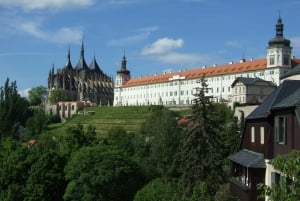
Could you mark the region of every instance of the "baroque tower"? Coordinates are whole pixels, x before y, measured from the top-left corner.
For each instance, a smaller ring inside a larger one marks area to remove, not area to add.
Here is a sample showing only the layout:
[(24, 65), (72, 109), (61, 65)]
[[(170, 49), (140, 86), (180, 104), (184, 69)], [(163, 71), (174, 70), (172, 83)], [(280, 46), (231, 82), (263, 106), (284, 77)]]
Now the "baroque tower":
[(268, 68), (277, 67), (286, 67), (290, 68), (291, 66), (291, 56), (292, 48), (290, 45), (290, 40), (284, 38), (283, 33), (284, 29), (284, 25), (280, 16), (280, 14), (276, 25), (276, 34), (274, 38), (269, 41), (269, 45), (267, 49), (267, 66)]
[(125, 103), (122, 103), (121, 91), (124, 84), (129, 80), (130, 80), (130, 72), (131, 71), (127, 70), (126, 64), (127, 66), (127, 61), (125, 55), (126, 54), (124, 54), (121, 65), (121, 69), (117, 71), (117, 73), (115, 81), (115, 91), (119, 94), (115, 97), (119, 97), (119, 99), (115, 99), (116, 103), (113, 104), (117, 105), (121, 105)]

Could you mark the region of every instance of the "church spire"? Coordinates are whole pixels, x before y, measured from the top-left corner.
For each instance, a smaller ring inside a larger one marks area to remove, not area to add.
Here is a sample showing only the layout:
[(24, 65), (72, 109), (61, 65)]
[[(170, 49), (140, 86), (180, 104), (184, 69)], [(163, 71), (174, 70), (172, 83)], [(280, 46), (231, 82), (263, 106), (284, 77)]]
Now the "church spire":
[(80, 58), (75, 68), (75, 69), (79, 71), (81, 70), (85, 70), (83, 69), (87, 70), (88, 68), (88, 67), (85, 61), (84, 54), (84, 43), (82, 39), (82, 42), (80, 54)]
[(121, 69), (124, 70), (126, 70), (126, 66), (127, 62), (125, 54), (125, 51), (123, 56)]
[(67, 61), (65, 67), (66, 68), (64, 69), (73, 70), (72, 63), (71, 65), (70, 52), (70, 48), (69, 46), (67, 57)]
[(84, 57), (84, 44), (82, 39), (81, 50), (81, 54), (80, 52), (81, 57)]
[(279, 12), (279, 17), (277, 21), (276, 28), (276, 37), (283, 37), (283, 30), (284, 26), (282, 22), (282, 20)]

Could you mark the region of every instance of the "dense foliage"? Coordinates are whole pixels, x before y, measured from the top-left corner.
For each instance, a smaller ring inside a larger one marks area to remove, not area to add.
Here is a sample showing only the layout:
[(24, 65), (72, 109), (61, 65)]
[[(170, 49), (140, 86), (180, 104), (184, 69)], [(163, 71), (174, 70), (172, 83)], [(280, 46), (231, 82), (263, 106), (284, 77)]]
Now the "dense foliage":
[(18, 94), (16, 82), (15, 81), (10, 83), (8, 77), (4, 85), (0, 87), (0, 138), (3, 136), (10, 136), (17, 137), (20, 126), (25, 126), (27, 117), (29, 116), (28, 101), (24, 98), (23, 98)]
[(30, 104), (33, 105), (40, 105), (45, 99), (47, 91), (46, 87), (40, 86), (36, 86), (38, 87), (31, 88), (28, 92), (28, 99)]
[[(221, 185), (227, 182), (226, 157), (236, 149), (239, 138), (236, 121), (233, 117), (233, 112), (224, 105), (212, 103), (210, 99), (205, 96), (206, 86), (202, 79), (191, 115), (184, 118), (188, 122), (181, 124), (182, 117), (180, 112), (171, 111), (163, 106), (152, 106), (147, 109), (148, 117), (136, 133), (126, 131), (123, 127), (117, 126), (110, 129), (104, 137), (97, 136), (95, 126), (89, 125), (75, 124), (54, 134), (49, 131), (48, 123), (56, 121), (55, 117), (46, 115), (41, 107), (32, 107), (30, 115), (26, 117), (26, 133), (24, 138), (11, 138), (13, 125), (21, 121), (13, 113), (17, 107), (19, 111), (27, 112), (28, 104), (25, 99), (24, 105), (18, 104), (24, 100), (16, 94), (16, 83), (7, 84), (1, 88), (0, 117), (5, 120), (4, 114), (12, 116), (5, 124), (1, 124), (0, 133), (2, 137), (0, 143), (0, 200), (62, 200), (143, 201), (151, 200), (160, 201), (195, 201), (230, 200), (227, 191), (218, 194), (218, 199), (215, 199), (215, 195)], [(23, 139), (34, 139), (26, 144)], [(1, 110), (5, 106), (10, 106), (9, 110)]]
[(50, 102), (51, 103), (53, 104), (58, 102), (61, 101), (69, 101), (70, 99), (70, 98), (66, 90), (60, 89), (55, 89), (51, 90), (51, 91), (48, 98)]
[(294, 201), (299, 200), (300, 196), (300, 151), (293, 151), (288, 154), (277, 157), (271, 161), (271, 165), (273, 165), (275, 169), (281, 172), (281, 176), (279, 184), (274, 183), (271, 187), (264, 184), (259, 184), (259, 189), (263, 190), (262, 191), (262, 195), (260, 197), (268, 196), (270, 201), (284, 200), (287, 201)]
[(195, 192), (195, 188), (206, 189), (207, 193), (206, 198), (212, 199), (222, 183), (226, 182), (226, 172), (224, 169), (226, 162), (226, 157), (235, 149), (231, 147), (237, 147), (238, 141), (238, 129), (233, 117), (233, 113), (226, 106), (218, 104), (213, 104), (211, 97), (207, 97), (205, 94), (208, 89), (204, 77), (200, 82), (201, 86), (197, 90), (196, 96), (193, 107), (193, 112), (191, 118), (193, 124), (185, 130), (183, 139), (181, 142), (180, 150), (178, 158), (178, 164), (182, 171), (181, 179), (185, 187), (184, 192), (187, 196), (192, 196)]

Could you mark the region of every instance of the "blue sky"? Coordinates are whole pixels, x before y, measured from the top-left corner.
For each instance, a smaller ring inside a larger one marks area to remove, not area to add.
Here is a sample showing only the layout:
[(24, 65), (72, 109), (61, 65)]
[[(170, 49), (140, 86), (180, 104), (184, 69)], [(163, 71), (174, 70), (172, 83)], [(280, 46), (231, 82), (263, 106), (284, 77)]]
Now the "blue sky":
[(81, 43), (84, 40), (85, 50), (85, 59), (89, 65), (94, 54), (102, 70), (107, 74), (114, 77), (121, 64), (121, 60), (125, 51), (127, 62), (127, 67), (131, 72), (133, 77), (145, 76), (166, 71), (175, 71), (200, 67), (204, 65), (210, 66), (214, 64), (222, 65), (231, 61), (238, 62), (243, 56), (247, 59), (265, 58), (268, 41), (275, 36), (275, 25), (280, 12), (284, 25), (284, 36), (292, 41), (293, 54), (300, 59), (300, 1), (296, 0), (167, 0), (0, 0), (0, 86), (2, 87), (7, 77), (17, 81), (17, 86), (20, 91), (41, 85), (47, 87), (47, 79), (50, 67), (54, 64), (55, 69), (63, 67), (66, 61), (68, 49), (70, 47), (72, 65), (76, 65), (79, 59)]

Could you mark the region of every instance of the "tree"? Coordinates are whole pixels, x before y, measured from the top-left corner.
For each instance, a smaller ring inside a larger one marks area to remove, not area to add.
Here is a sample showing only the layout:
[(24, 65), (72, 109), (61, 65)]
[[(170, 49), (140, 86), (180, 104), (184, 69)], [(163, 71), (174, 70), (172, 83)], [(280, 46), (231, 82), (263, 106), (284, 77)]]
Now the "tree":
[(37, 201), (59, 200), (63, 200), (63, 196), (66, 186), (66, 181), (64, 175), (64, 168), (66, 164), (66, 160), (59, 152), (56, 148), (58, 146), (53, 146), (55, 142), (48, 142), (54, 140), (50, 139), (46, 140), (44, 138), (44, 144), (42, 139), (41, 141), (29, 148), (29, 152), (27, 160), (31, 162), (31, 166), (28, 172), (28, 176), (26, 182), (24, 186), (24, 200)]
[(231, 151), (225, 150), (230, 148), (228, 145), (224, 146), (224, 141), (229, 134), (225, 134), (224, 127), (228, 126), (227, 131), (232, 132), (231, 125), (234, 129), (234, 122), (230, 122), (233, 119), (223, 120), (225, 113), (221, 113), (223, 107), (218, 108), (217, 105), (212, 103), (211, 97), (206, 96), (205, 94), (208, 89), (204, 76), (199, 82), (201, 85), (197, 90), (196, 96), (192, 110), (192, 114), (191, 119), (193, 123), (185, 131), (177, 161), (182, 170), (182, 181), (185, 187), (185, 191), (186, 195), (191, 196), (199, 184), (205, 184), (207, 191), (205, 194), (210, 197), (206, 198), (211, 200), (218, 188), (225, 180), (225, 172), (223, 168), (225, 162), (226, 156)]
[(3, 137), (0, 141), (0, 184), (1, 188), (0, 189), (0, 200), (13, 201), (24, 201), (24, 193), (23, 188), (26, 183), (29, 168), (30, 170), (30, 164), (27, 159), (29, 149), (27, 147), (22, 145), (20, 142), (10, 137)]
[(33, 116), (29, 118), (28, 119), (26, 123), (27, 133), (28, 136), (31, 137), (36, 137), (36, 135), (38, 135), (42, 133), (42, 132), (46, 127), (48, 122), (47, 121), (48, 118), (47, 117), (44, 111), (40, 108), (33, 110)]
[(123, 150), (129, 155), (133, 155), (134, 153), (134, 143), (133, 145), (134, 134), (132, 133), (128, 133), (123, 127), (117, 126), (115, 127), (113, 127), (108, 131), (106, 141), (107, 139), (107, 144), (112, 145), (114, 145)]
[(43, 86), (39, 86), (32, 88), (29, 90), (28, 95), (29, 103), (32, 105), (40, 105), (43, 101), (45, 98), (47, 92), (45, 87)]
[(294, 201), (299, 200), (300, 196), (300, 151), (295, 151), (295, 150), (286, 155), (278, 156), (271, 161), (271, 165), (273, 165), (275, 169), (281, 172), (281, 176), (279, 184), (274, 183), (271, 187), (264, 184), (259, 184), (258, 187), (262, 192), (259, 198), (263, 198), (268, 195), (270, 201), (284, 200), (287, 201)]
[(188, 201), (188, 198), (184, 199), (184, 198), (180, 190), (180, 188), (177, 180), (175, 179), (162, 178), (158, 178), (151, 181), (141, 189), (135, 194), (134, 201), (184, 201), (184, 200)]
[(5, 136), (12, 136), (17, 137), (18, 130), (19, 126), (25, 126), (26, 122), (27, 119), (29, 115), (28, 104), (27, 100), (19, 95), (17, 91), (17, 86), (15, 81), (10, 83), (8, 77), (3, 87), (0, 87), (0, 137)]
[(50, 103), (52, 104), (56, 103), (60, 101), (69, 101), (70, 99), (70, 98), (66, 90), (62, 89), (53, 89), (55, 90), (51, 90), (49, 98)]
[(146, 122), (142, 125), (140, 133), (136, 135), (135, 143), (136, 149), (136, 155), (139, 161), (149, 178), (159, 177), (164, 176), (172, 176), (175, 172), (175, 168), (173, 168), (173, 164), (177, 153), (181, 138), (181, 130), (178, 124), (178, 118), (179, 114), (177, 112), (171, 111), (165, 108), (161, 108), (161, 109), (153, 111), (149, 118), (147, 118)]
[(94, 147), (84, 147), (75, 152), (72, 155), (65, 169), (66, 178), (68, 182), (67, 188), (64, 195), (64, 200), (68, 201), (75, 200), (93, 201), (95, 200), (104, 201), (108, 200), (115, 201), (128, 201), (132, 200), (135, 192), (141, 185), (139, 170), (137, 165), (120, 150), (115, 147), (107, 145), (101, 145), (101, 144)]
[(33, 200), (62, 200), (62, 197), (65, 190), (66, 184), (64, 176), (64, 167), (66, 163), (65, 159), (58, 151), (58, 146), (56, 142), (49, 138), (44, 137), (39, 139), (38, 143), (31, 146), (28, 146), (10, 137), (3, 137), (0, 142), (0, 161), (1, 159), (0, 168), (0, 200), (14, 201)]
[(64, 136), (62, 136), (62, 145), (61, 143), (64, 153), (64, 154), (69, 155), (74, 151), (75, 151), (85, 146), (90, 146), (96, 144), (96, 136), (95, 127), (91, 125), (86, 126), (88, 127), (84, 131), (84, 128), (82, 124), (76, 124), (78, 125), (72, 127), (68, 127)]

